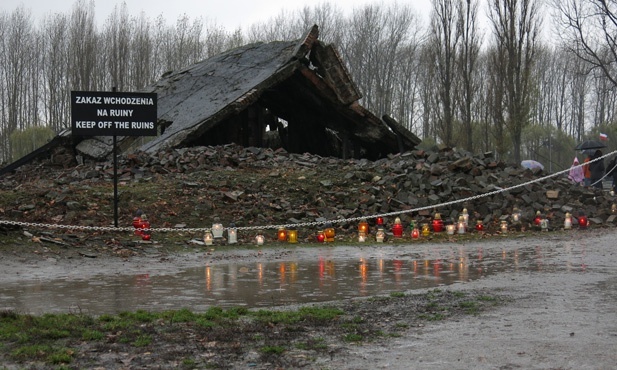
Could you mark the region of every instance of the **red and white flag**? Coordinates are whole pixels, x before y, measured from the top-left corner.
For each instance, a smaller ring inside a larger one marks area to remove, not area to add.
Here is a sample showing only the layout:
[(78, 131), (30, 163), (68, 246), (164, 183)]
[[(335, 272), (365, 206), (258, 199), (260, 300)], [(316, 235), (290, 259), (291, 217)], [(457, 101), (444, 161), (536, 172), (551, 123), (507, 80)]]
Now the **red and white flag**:
[(608, 135), (603, 133), (600, 133), (599, 137), (601, 141), (607, 141), (608, 139)]

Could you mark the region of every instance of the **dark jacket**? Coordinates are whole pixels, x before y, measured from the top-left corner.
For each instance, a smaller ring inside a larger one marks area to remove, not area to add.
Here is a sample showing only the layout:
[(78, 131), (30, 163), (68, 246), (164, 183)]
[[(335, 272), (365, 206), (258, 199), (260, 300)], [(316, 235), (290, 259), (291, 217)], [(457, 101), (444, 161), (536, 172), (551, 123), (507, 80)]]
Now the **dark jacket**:
[(617, 157), (614, 157), (608, 164), (606, 168), (606, 174), (610, 176), (615, 184), (617, 181)]
[[(593, 183), (599, 180), (604, 176), (605, 172), (605, 168), (603, 159), (594, 162), (590, 162), (589, 167), (589, 169), (591, 173), (591, 182)], [(592, 157), (591, 159), (592, 161), (597, 158), (602, 156), (601, 152), (597, 151)], [(601, 187), (601, 184), (600, 186), (597, 187)]]

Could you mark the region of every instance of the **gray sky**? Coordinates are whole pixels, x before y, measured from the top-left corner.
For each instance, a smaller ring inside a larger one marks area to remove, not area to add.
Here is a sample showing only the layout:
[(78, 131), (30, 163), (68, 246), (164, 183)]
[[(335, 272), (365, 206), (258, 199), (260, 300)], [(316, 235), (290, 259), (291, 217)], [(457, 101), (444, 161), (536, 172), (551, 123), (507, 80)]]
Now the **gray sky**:
[[(143, 11), (149, 17), (153, 19), (162, 13), (168, 24), (174, 24), (180, 15), (186, 14), (193, 19), (201, 16), (205, 21), (214, 21), (218, 24), (224, 26), (227, 31), (231, 31), (239, 27), (245, 29), (253, 23), (267, 20), (271, 17), (278, 15), (283, 9), (293, 11), (322, 1), (313, 2), (305, 0), (166, 0), (125, 0), (130, 16), (137, 16)], [(58, 0), (3, 0), (0, 6), (0, 12), (11, 12), (21, 5), (30, 10), (35, 18), (39, 19), (46, 15), (56, 13), (69, 13), (76, 1)], [(388, 4), (397, 2), (402, 5), (407, 4), (426, 20), (430, 11), (430, 0), (425, 0), (325, 0), (336, 5), (344, 11), (367, 4), (376, 3)], [(95, 12), (98, 24), (101, 25), (116, 5), (122, 4), (122, 0), (95, 0)]]

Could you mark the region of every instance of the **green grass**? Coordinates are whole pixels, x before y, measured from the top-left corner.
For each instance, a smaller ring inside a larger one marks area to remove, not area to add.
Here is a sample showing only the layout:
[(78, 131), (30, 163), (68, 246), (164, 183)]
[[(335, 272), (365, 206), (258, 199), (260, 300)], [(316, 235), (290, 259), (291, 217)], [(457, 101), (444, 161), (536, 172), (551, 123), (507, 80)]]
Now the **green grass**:
[(304, 350), (323, 350), (327, 349), (327, 345), (324, 338), (313, 338), (306, 341), (296, 344), (296, 348)]
[[(342, 310), (330, 307), (304, 307), (294, 311), (273, 311), (261, 310), (254, 312), (242, 307), (223, 309), (219, 307), (212, 307), (202, 313), (195, 313), (187, 309), (156, 313), (143, 310), (132, 312), (122, 312), (116, 315), (105, 314), (98, 317), (79, 314), (47, 314), (39, 316), (22, 315), (12, 311), (0, 311), (0, 353), (17, 362), (39, 361), (51, 365), (70, 364), (76, 354), (76, 350), (71, 349), (71, 345), (86, 342), (111, 344), (116, 343), (141, 348), (150, 346), (153, 342), (156, 334), (163, 335), (174, 330), (175, 325), (188, 325), (208, 331), (217, 330), (232, 330), (239, 320), (252, 321), (264, 327), (275, 324), (291, 325), (284, 330), (300, 330), (292, 325), (300, 323), (310, 323), (314, 325), (327, 325), (343, 314)], [(280, 354), (286, 349), (277, 345), (262, 347), (261, 351), (266, 354)], [(320, 339), (304, 343), (309, 348), (317, 349), (326, 345)], [(255, 341), (264, 338), (264, 334), (254, 333)]]
[(321, 323), (328, 322), (343, 314), (342, 310), (336, 308), (326, 307), (303, 307), (296, 311), (280, 311), (260, 310), (251, 314), (260, 322), (275, 324), (286, 324), (288, 325), (306, 321)]
[(480, 295), (478, 298), (479, 301), (491, 302), (495, 302), (497, 299), (496, 297), (484, 295)]
[(424, 313), (426, 314), (420, 314), (418, 317), (421, 319), (429, 321), (440, 321), (445, 319), (447, 317), (443, 314), (439, 313), (434, 313), (428, 314)]
[(281, 355), (282, 353), (286, 351), (287, 350), (283, 347), (279, 346), (265, 346), (260, 349), (260, 351), (264, 354), (277, 355)]
[[(325, 351), (328, 347), (324, 338), (312, 338), (310, 333), (318, 333), (322, 328), (328, 329), (341, 340), (352, 343), (400, 335), (393, 331), (409, 328), (408, 322), (393, 323), (385, 332), (383, 326), (363, 310), (360, 302), (350, 302), (347, 310), (329, 306), (315, 306), (303, 307), (297, 310), (251, 310), (241, 307), (225, 309), (213, 306), (201, 314), (185, 309), (156, 312), (141, 310), (120, 313), (116, 315), (105, 314), (97, 317), (83, 314), (47, 314), (39, 316), (18, 313), (8, 310), (0, 311), (0, 357), (26, 367), (30, 362), (57, 369), (63, 366), (74, 368), (84, 364), (74, 364), (76, 358), (83, 359), (87, 353), (78, 353), (83, 348), (97, 348), (131, 347), (135, 350), (144, 352), (156, 350), (156, 345), (167, 343), (183, 346), (189, 340), (198, 340), (202, 343), (228, 343), (235, 348), (237, 341), (246, 341), (242, 345), (254, 346), (263, 355), (281, 355), (290, 347), (310, 351)], [(488, 295), (473, 296), (455, 292), (444, 292), (435, 289), (417, 297), (420, 304), (410, 317), (410, 320), (441, 321), (457, 313), (476, 314), (486, 307), (496, 305), (498, 298)], [(201, 368), (218, 365), (210, 362), (186, 357), (187, 353), (182, 351), (177, 359), (182, 368)], [(370, 304), (380, 306), (400, 302), (396, 297), (405, 295), (393, 292), (393, 296), (367, 300)]]
[(359, 342), (363, 340), (363, 336), (359, 334), (355, 333), (350, 333), (343, 336), (343, 340), (347, 342)]
[(149, 335), (139, 335), (136, 339), (136, 340), (132, 342), (132, 345), (136, 347), (145, 347), (151, 344), (152, 342), (152, 337)]

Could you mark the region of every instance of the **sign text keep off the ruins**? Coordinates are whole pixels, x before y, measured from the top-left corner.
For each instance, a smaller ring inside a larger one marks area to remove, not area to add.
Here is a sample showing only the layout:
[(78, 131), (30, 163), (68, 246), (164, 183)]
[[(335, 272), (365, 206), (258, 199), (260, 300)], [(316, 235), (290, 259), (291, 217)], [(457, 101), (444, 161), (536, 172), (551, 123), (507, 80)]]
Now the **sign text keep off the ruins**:
[(71, 91), (72, 135), (83, 136), (157, 136), (157, 95), (153, 93), (101, 92), (86, 91)]

